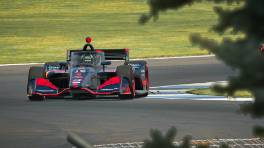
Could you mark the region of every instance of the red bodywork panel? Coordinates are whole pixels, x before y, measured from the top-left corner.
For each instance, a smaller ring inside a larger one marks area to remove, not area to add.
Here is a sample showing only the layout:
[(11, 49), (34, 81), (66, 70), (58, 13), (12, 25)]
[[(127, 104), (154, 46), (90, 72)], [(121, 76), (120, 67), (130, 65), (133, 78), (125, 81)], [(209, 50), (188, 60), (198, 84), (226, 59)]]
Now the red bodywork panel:
[[(59, 88), (52, 84), (49, 80), (42, 78), (37, 78), (36, 81), (36, 86), (45, 86), (55, 90), (59, 90)], [(105, 87), (111, 85), (120, 84), (121, 82), (121, 81), (120, 77), (116, 76), (115, 76), (106, 81), (101, 85), (99, 86), (97, 90), (103, 89)], [(92, 90), (88, 88), (78, 88), (78, 90), (81, 90), (93, 95), (111, 95), (115, 94), (119, 92), (119, 90), (115, 90), (110, 92), (99, 92)], [(42, 96), (59, 96), (65, 93), (70, 92), (73, 90), (70, 88), (65, 88), (61, 90), (58, 93), (54, 94), (48, 94), (36, 92), (31, 93), (34, 94)]]
[(124, 92), (122, 93), (125, 94), (131, 94), (131, 92), (129, 87), (130, 86), (126, 87)]
[(49, 81), (46, 79), (42, 78), (38, 78), (37, 80), (36, 78), (36, 85), (39, 86), (46, 86), (52, 89), (57, 90), (59, 89)]
[(101, 89), (109, 85), (120, 84), (121, 82), (121, 81), (120, 77), (116, 76), (114, 77), (113, 77), (106, 81), (101, 85), (97, 88), (100, 89)]
[[(96, 92), (88, 88), (81, 88), (77, 90), (82, 90), (90, 94), (95, 95), (112, 95), (119, 92), (120, 91), (105, 92)], [(34, 94), (42, 96), (60, 96), (64, 93), (71, 92), (71, 89), (69, 88), (65, 88), (67, 89), (64, 89), (58, 93), (56, 94), (46, 94), (34, 92), (31, 94)]]

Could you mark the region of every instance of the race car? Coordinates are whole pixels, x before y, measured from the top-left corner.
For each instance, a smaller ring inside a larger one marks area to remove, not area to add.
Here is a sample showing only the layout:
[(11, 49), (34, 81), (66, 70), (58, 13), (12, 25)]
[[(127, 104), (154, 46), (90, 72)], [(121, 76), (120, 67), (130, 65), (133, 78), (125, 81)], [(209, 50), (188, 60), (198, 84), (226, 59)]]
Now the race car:
[[(48, 62), (41, 66), (34, 66), (30, 67), (28, 75), (27, 92), (28, 99), (32, 101), (43, 100), (49, 98), (63, 97), (64, 98), (101, 98), (98, 96), (115, 96), (121, 99), (131, 99), (135, 97), (144, 97), (148, 95), (149, 87), (149, 71), (147, 62), (142, 60), (137, 60), (129, 61), (129, 49), (95, 49), (91, 43), (92, 40), (89, 36), (86, 40), (86, 43), (82, 49), (72, 50), (67, 50), (67, 60), (64, 62)], [(115, 60), (122, 63), (118, 65), (112, 64)]]

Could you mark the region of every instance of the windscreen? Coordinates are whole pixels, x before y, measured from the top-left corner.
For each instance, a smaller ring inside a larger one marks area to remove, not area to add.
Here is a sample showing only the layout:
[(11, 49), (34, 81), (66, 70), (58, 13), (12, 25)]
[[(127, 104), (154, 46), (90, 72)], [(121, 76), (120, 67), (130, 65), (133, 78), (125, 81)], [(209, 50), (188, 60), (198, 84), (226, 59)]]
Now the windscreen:
[(71, 61), (70, 61), (73, 66), (76, 65), (100, 65), (101, 63), (101, 56), (99, 54), (90, 52), (84, 52), (80, 51), (78, 52), (72, 52), (71, 55)]

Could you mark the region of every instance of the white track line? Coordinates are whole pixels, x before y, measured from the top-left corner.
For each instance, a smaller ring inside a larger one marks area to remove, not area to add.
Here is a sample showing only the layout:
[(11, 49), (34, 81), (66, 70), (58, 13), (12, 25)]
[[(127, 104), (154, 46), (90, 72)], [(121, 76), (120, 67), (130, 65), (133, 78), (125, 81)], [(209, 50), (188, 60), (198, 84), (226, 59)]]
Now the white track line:
[(150, 58), (140, 58), (130, 59), (133, 60), (156, 60), (171, 59), (181, 59), (196, 58), (204, 58), (209, 57), (213, 57), (216, 55), (211, 54), (213, 55), (206, 55), (192, 56), (186, 56), (172, 57), (164, 57)]
[(45, 64), (43, 63), (22, 63), (20, 64), (0, 64), (0, 67), (15, 66), (21, 66), (32, 65)]
[[(203, 55), (199, 56), (189, 56), (173, 57), (166, 57), (150, 58), (142, 58), (130, 59), (133, 60), (160, 60), (175, 59), (181, 59), (196, 58), (202, 58), (209, 57), (213, 57), (216, 55)], [(42, 63), (22, 63), (18, 64), (0, 64), (0, 67), (11, 66), (20, 66), (33, 65), (44, 64)]]
[(196, 87), (209, 87), (215, 84), (226, 85), (227, 83), (227, 81), (218, 81), (216, 82), (210, 82), (196, 83), (186, 84), (170, 85), (158, 86), (150, 87), (150, 89), (156, 89), (160, 88), (160, 89), (164, 88), (165, 90), (165, 88), (170, 89), (168, 88), (172, 89), (183, 88), (181, 89), (186, 88), (192, 89)]
[(216, 96), (204, 95), (200, 95), (190, 94), (186, 92), (189, 90), (200, 88), (208, 88), (216, 84), (226, 85), (228, 83), (225, 81), (219, 81), (217, 82), (211, 82), (199, 83), (187, 84), (171, 85), (163, 86), (151, 87), (150, 94), (145, 98), (150, 99), (160, 99), (179, 100), (195, 100), (214, 101), (242, 101), (242, 102), (246, 101), (250, 101), (251, 102), (255, 100), (252, 98), (235, 98), (224, 96)]

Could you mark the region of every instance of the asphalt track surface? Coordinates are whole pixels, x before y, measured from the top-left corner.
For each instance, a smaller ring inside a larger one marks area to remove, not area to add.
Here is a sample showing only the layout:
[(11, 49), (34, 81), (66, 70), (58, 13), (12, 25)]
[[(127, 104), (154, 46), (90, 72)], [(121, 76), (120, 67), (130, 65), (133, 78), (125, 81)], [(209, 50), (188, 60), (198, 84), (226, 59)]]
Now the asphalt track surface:
[[(175, 100), (157, 99), (147, 99), (143, 98), (131, 100), (121, 101), (117, 99), (105, 100), (64, 100), (49, 100), (42, 102), (28, 102), (26, 95), (26, 87), (27, 73), (29, 66), (9, 66), (7, 67), (0, 67), (0, 82), (1, 86), (0, 93), (0, 147), (11, 148), (26, 148), (30, 147), (47, 148), (71, 147), (66, 140), (67, 132), (75, 132), (87, 140), (92, 144), (97, 144), (127, 142), (141, 141), (149, 137), (149, 130), (153, 128), (165, 131), (171, 126), (177, 127), (178, 131), (177, 139), (181, 139), (185, 135), (192, 135), (194, 139), (217, 138), (252, 138), (252, 126), (259, 124), (263, 124), (264, 120), (258, 120), (237, 113), (240, 102), (210, 101)], [(159, 60), (148, 60), (150, 66), (151, 86), (172, 85), (183, 83), (191, 83), (226, 80), (228, 76), (232, 75), (235, 73), (213, 57), (206, 57), (202, 58), (173, 59)]]

